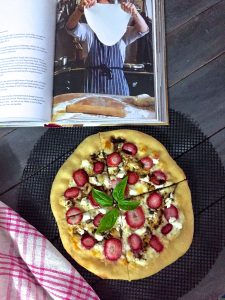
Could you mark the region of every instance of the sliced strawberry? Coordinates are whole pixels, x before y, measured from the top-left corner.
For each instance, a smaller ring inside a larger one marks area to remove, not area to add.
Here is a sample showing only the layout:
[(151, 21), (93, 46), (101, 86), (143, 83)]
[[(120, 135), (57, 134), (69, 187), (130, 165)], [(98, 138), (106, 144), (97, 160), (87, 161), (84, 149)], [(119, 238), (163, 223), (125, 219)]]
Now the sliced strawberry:
[(92, 193), (93, 192), (89, 193), (87, 197), (89, 201), (90, 201), (93, 206), (98, 207), (99, 207), (99, 205), (95, 200), (92, 194)]
[(139, 179), (139, 175), (137, 173), (133, 172), (128, 172), (127, 176), (128, 174), (128, 182), (127, 180), (128, 184), (132, 185), (137, 183)]
[(119, 153), (115, 152), (111, 153), (111, 154), (107, 156), (106, 161), (108, 166), (111, 167), (116, 167), (121, 163), (122, 159), (122, 158)]
[(101, 174), (104, 170), (105, 165), (104, 164), (103, 162), (98, 162), (100, 161), (94, 163), (94, 165), (93, 170), (95, 174)]
[(68, 188), (64, 193), (64, 197), (68, 199), (72, 199), (77, 198), (77, 197), (79, 194), (80, 193), (80, 189), (76, 187), (70, 187), (72, 188)]
[(100, 213), (97, 215), (96, 215), (93, 221), (94, 226), (98, 227), (102, 218), (104, 217), (104, 214)]
[(122, 151), (126, 153), (127, 154), (134, 155), (136, 154), (138, 149), (137, 149), (136, 145), (135, 145), (132, 143), (124, 143), (122, 147)]
[(115, 188), (117, 184), (121, 181), (121, 178), (116, 178), (118, 179), (112, 179), (110, 182), (110, 188), (113, 189)]
[(132, 250), (132, 251), (137, 252), (141, 251), (143, 247), (143, 243), (141, 237), (134, 233), (132, 234), (128, 237), (128, 242)]
[(145, 157), (140, 160), (143, 165), (144, 170), (150, 170), (152, 168), (153, 164), (153, 160), (149, 157)]
[(96, 241), (93, 236), (92, 236), (88, 234), (84, 234), (81, 239), (81, 242), (83, 246), (87, 249), (90, 249), (95, 245)]
[(83, 217), (83, 215), (80, 209), (75, 207), (73, 207), (69, 209), (66, 213), (67, 222), (72, 225), (75, 225), (80, 223)]
[(148, 207), (153, 208), (151, 209), (156, 209), (160, 207), (162, 203), (162, 199), (163, 201), (161, 194), (157, 193), (158, 192), (154, 192), (150, 194), (147, 199), (147, 203)]
[(163, 235), (167, 235), (173, 228), (173, 225), (169, 223), (167, 224), (161, 228), (161, 232)]
[(135, 209), (130, 211), (127, 211), (125, 214), (125, 218), (127, 223), (131, 228), (135, 229), (139, 228), (143, 226), (145, 222), (145, 216), (142, 207), (141, 208), (140, 206)]
[(104, 244), (104, 254), (106, 258), (112, 261), (116, 261), (117, 260), (121, 257), (122, 253), (122, 245), (121, 240), (114, 238), (109, 238), (111, 239), (106, 240)]
[(150, 179), (151, 182), (156, 185), (160, 185), (165, 183), (167, 179), (165, 172), (164, 174), (161, 170), (157, 170), (153, 172)]
[(165, 208), (164, 211), (164, 215), (167, 221), (169, 221), (170, 218), (173, 218), (178, 219), (179, 214), (177, 208), (173, 205), (172, 204), (169, 208)]
[(80, 187), (84, 186), (89, 180), (88, 174), (87, 174), (85, 170), (81, 169), (78, 170), (73, 173), (73, 178), (77, 185)]
[(153, 235), (152, 234), (150, 241), (149, 240), (149, 245), (157, 252), (161, 252), (164, 248), (163, 244), (162, 244), (157, 236)]

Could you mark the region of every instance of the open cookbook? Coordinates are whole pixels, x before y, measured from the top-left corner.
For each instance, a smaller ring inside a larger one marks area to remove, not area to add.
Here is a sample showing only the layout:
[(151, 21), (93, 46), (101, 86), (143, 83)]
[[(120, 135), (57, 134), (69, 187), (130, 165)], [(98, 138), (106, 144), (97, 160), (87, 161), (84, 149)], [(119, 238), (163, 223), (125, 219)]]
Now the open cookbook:
[(132, 0), (128, 1), (108, 0), (10, 0), (1, 5), (0, 14), (0, 127), (11, 126), (88, 126), (134, 124), (168, 124), (168, 109), (166, 83), (165, 51), (164, 0)]

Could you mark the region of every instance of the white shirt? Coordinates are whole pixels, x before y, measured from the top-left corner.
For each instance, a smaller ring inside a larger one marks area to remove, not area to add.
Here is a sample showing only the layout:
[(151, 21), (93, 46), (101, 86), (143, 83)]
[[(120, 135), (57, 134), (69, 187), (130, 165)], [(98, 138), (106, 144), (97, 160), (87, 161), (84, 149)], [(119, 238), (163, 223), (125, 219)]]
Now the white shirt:
[[(74, 37), (79, 39), (83, 47), (83, 51), (84, 59), (86, 59), (91, 48), (94, 37), (94, 33), (93, 31), (88, 24), (84, 23), (78, 23), (74, 30), (67, 30), (68, 33)], [(129, 26), (128, 25), (127, 30), (119, 42), (119, 49), (120, 49), (123, 62), (125, 61), (126, 50), (126, 46), (130, 44), (139, 38), (143, 36), (149, 32), (150, 31), (142, 32), (137, 32), (136, 28), (133, 26)]]

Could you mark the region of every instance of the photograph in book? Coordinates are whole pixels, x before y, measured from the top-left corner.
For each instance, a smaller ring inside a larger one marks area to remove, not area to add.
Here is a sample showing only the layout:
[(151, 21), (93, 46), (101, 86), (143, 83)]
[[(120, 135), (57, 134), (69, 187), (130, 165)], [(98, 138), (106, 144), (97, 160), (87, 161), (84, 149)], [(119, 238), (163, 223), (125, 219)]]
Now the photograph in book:
[[(157, 31), (156, 16), (155, 11), (161, 9), (157, 1), (157, 8), (153, 0), (138, 0), (123, 2), (108, 0), (94, 0), (68, 1), (58, 1), (57, 14), (56, 41), (54, 82), (53, 122), (61, 124), (73, 123), (78, 124), (87, 124), (96, 123), (100, 125), (109, 124), (136, 124), (167, 123), (167, 101), (165, 85), (165, 67), (164, 62), (157, 51), (161, 46), (161, 56), (164, 51), (164, 44), (156, 41), (155, 28)], [(163, 9), (159, 13), (163, 15)], [(160, 24), (164, 23), (161, 18)]]
[(66, 126), (81, 125), (85, 126), (100, 125), (141, 124), (168, 124), (165, 57), (164, 0), (131, 0), (127, 1), (109, 0), (14, 0), (12, 5), (11, 1), (5, 2), (0, 11), (0, 126), (41, 126), (51, 124)]

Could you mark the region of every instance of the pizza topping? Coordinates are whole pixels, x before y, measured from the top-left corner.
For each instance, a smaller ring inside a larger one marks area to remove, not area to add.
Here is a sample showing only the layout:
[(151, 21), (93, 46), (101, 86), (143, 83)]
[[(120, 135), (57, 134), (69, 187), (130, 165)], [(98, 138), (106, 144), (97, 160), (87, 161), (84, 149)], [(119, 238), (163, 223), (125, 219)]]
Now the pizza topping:
[(115, 224), (119, 216), (119, 212), (118, 208), (114, 208), (108, 212), (101, 218), (100, 223), (97, 229), (96, 233), (101, 233), (110, 230)]
[(170, 195), (170, 197), (165, 199), (164, 203), (165, 201), (165, 207), (169, 208), (174, 200), (172, 197), (172, 195)]
[(152, 183), (156, 185), (160, 185), (165, 183), (167, 179), (166, 174), (160, 170), (157, 170), (153, 172), (150, 179)]
[(173, 205), (172, 204), (169, 208), (165, 208), (164, 211), (164, 215), (167, 221), (171, 220), (170, 219), (170, 218), (174, 218), (177, 219), (179, 215), (177, 208)]
[(77, 186), (82, 187), (87, 183), (89, 179), (88, 176), (88, 175), (85, 170), (81, 169), (77, 170), (73, 173), (73, 178), (77, 185)]
[(157, 193), (158, 192), (153, 192), (153, 193), (149, 195), (147, 199), (147, 203), (148, 207), (153, 209), (157, 209), (161, 206), (163, 198), (162, 200), (162, 198), (161, 194)]
[(111, 140), (111, 142), (114, 144), (118, 144), (126, 142), (125, 141), (125, 139), (118, 137), (120, 138), (116, 138), (112, 137)]
[(127, 176), (128, 174), (128, 184), (131, 184), (132, 185), (137, 183), (139, 179), (139, 175), (137, 173), (133, 172), (128, 172)]
[(133, 229), (137, 229), (143, 226), (145, 222), (145, 216), (142, 207), (141, 208), (140, 206), (135, 209), (130, 211), (127, 211), (125, 214), (126, 221), (129, 226)]
[(122, 162), (122, 158), (119, 153), (115, 152), (111, 153), (111, 154), (107, 156), (106, 160), (107, 164), (107, 166), (112, 167), (116, 167)]
[(91, 235), (87, 234), (86, 234), (82, 236), (81, 241), (82, 245), (87, 249), (89, 250), (90, 249), (95, 245), (96, 241)]
[(126, 154), (133, 155), (133, 156), (137, 153), (137, 149), (136, 145), (135, 145), (132, 143), (124, 143), (122, 147), (122, 151), (126, 153)]
[(141, 251), (143, 247), (143, 244), (141, 238), (136, 234), (135, 233), (131, 234), (128, 238), (128, 242), (133, 252), (137, 252), (136, 253)]
[(139, 182), (138, 182), (134, 185), (130, 185), (129, 188), (129, 195), (131, 196), (135, 196), (146, 193), (149, 191), (149, 186), (147, 183)]
[(71, 208), (66, 212), (66, 214), (67, 222), (72, 225), (75, 225), (80, 223), (83, 217), (83, 215), (80, 209), (75, 207)]
[(112, 197), (109, 196), (105, 193), (99, 190), (95, 189), (93, 189), (92, 194), (93, 197), (96, 202), (102, 207), (109, 207), (113, 205), (113, 201)]
[(96, 215), (93, 221), (94, 226), (98, 227), (100, 224), (101, 219), (104, 217), (104, 214), (100, 213), (97, 215)]
[(105, 166), (103, 162), (101, 162), (98, 161), (94, 163), (94, 165), (93, 170), (95, 174), (101, 174), (104, 170), (104, 168)]
[(92, 171), (93, 166), (92, 165), (88, 160), (82, 160), (81, 164), (81, 168), (83, 168), (86, 172), (91, 173)]
[(112, 261), (116, 261), (117, 260), (121, 257), (122, 253), (122, 245), (121, 240), (114, 238), (109, 238), (111, 239), (106, 240), (104, 244), (104, 254), (106, 258)]
[(64, 197), (68, 199), (72, 199), (77, 198), (80, 192), (80, 189), (76, 187), (70, 187), (72, 188), (68, 188), (64, 193)]
[(99, 182), (95, 176), (90, 176), (89, 178), (89, 182), (93, 185), (100, 186), (103, 184), (100, 182)]
[(162, 251), (164, 247), (162, 243), (160, 241), (158, 237), (154, 235), (152, 235), (150, 239), (149, 244), (156, 252), (160, 252)]
[(122, 178), (120, 179), (124, 178), (125, 174), (126, 176), (126, 171), (122, 166), (119, 171), (116, 175), (117, 178)]
[(88, 198), (88, 199), (94, 207), (99, 207), (99, 205), (95, 200), (92, 194), (93, 193), (90, 193), (87, 198)]
[(173, 225), (169, 223), (167, 224), (161, 228), (161, 232), (163, 235), (167, 235), (173, 228)]
[(149, 157), (145, 157), (141, 159), (141, 162), (143, 166), (144, 170), (150, 170), (152, 168), (153, 164), (153, 160)]
[(112, 179), (110, 182), (110, 188), (113, 189), (117, 186), (116, 185), (122, 180), (119, 178), (115, 179)]

